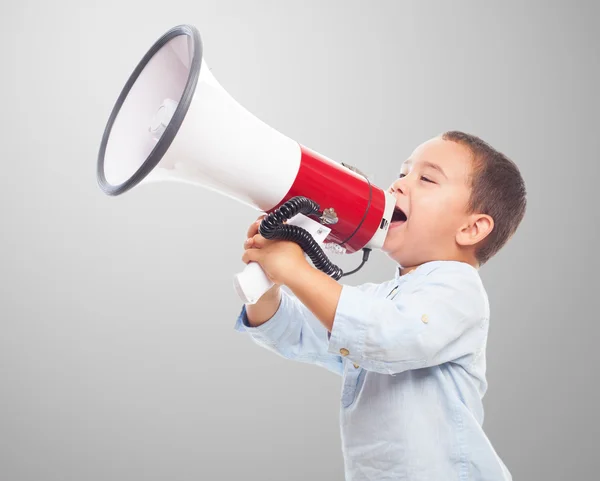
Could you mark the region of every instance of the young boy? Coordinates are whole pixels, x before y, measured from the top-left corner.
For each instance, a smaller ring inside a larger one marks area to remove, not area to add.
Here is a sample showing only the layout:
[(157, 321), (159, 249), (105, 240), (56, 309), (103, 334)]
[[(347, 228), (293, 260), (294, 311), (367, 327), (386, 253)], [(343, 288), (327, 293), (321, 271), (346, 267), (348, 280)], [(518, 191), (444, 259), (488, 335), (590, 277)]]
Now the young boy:
[[(475, 481), (511, 480), (511, 475), (482, 431), (483, 413), (482, 398), (487, 390), (485, 350), (489, 324), (489, 301), (477, 270), (501, 248), (515, 232), (525, 213), (526, 191), (520, 172), (513, 162), (475, 136), (453, 130), (420, 145), (403, 165), (398, 179), (389, 187), (407, 220), (392, 222), (382, 250), (397, 263), (394, 279), (380, 284), (342, 285), (309, 264), (298, 244), (287, 241), (269, 241), (257, 233), (260, 219), (250, 227), (242, 261), (257, 261), (276, 285), (256, 304), (244, 306), (234, 328), (249, 333), (254, 341), (288, 359), (317, 364), (343, 376), (340, 419), (346, 480)], [(280, 289), (284, 284), (292, 294)]]

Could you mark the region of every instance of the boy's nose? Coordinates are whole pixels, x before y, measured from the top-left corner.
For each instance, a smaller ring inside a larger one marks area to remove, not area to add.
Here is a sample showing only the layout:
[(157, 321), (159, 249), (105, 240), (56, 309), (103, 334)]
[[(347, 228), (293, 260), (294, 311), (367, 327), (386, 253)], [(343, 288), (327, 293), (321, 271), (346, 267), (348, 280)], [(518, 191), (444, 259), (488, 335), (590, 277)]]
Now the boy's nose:
[(402, 181), (403, 180), (399, 179), (397, 181), (392, 184), (389, 190), (390, 193), (395, 194), (398, 192), (402, 194), (405, 194), (405, 189), (403, 185), (402, 186)]

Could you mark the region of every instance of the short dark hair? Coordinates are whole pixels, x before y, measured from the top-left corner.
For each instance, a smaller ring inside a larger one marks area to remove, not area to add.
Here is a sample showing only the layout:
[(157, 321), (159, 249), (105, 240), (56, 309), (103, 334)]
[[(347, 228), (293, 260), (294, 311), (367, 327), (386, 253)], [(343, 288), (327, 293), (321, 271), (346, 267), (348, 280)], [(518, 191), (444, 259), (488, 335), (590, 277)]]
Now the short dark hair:
[(459, 131), (448, 131), (441, 135), (442, 139), (458, 143), (468, 148), (473, 155), (472, 172), (470, 180), (471, 192), (468, 208), (469, 213), (479, 212), (491, 216), (494, 221), (494, 227), (488, 236), (476, 248), (476, 258), (480, 266), (484, 264), (499, 251), (514, 234), (522, 220), (526, 210), (526, 190), (524, 181), (516, 164), (506, 156), (493, 148), (479, 137)]

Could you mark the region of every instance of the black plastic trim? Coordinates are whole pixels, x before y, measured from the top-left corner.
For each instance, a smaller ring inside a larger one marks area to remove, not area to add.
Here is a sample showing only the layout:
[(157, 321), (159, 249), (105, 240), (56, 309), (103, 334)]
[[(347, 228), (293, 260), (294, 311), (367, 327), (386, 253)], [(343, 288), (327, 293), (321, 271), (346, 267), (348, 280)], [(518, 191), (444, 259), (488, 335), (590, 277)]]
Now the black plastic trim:
[[(202, 44), (200, 35), (197, 29), (191, 25), (179, 25), (171, 29), (155, 42), (139, 63), (129, 78), (116, 102), (110, 116), (104, 132), (97, 160), (97, 180), (102, 190), (109, 195), (118, 195), (124, 193), (138, 184), (156, 167), (170, 146), (185, 118), (195, 91), (200, 72), (202, 56)], [(104, 174), (104, 159), (106, 148), (114, 122), (126, 98), (135, 82), (152, 57), (170, 40), (181, 35), (192, 37), (194, 46), (194, 53), (187, 82), (178, 105), (170, 122), (165, 131), (147, 158), (137, 171), (127, 180), (121, 184), (116, 186), (108, 183)]]

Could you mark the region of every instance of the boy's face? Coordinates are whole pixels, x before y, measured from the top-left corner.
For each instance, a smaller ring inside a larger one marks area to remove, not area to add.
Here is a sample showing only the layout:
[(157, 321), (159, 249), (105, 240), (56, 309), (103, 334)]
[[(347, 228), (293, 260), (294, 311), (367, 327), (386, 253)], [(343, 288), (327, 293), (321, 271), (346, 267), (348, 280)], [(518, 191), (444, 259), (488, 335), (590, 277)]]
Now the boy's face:
[(457, 235), (468, 221), (467, 206), (471, 191), (469, 184), (469, 175), (472, 169), (472, 155), (469, 149), (458, 143), (438, 138), (434, 138), (417, 147), (410, 157), (402, 165), (399, 178), (390, 186), (390, 190), (397, 198), (396, 207), (402, 210), (406, 216), (406, 220), (397, 220), (393, 218), (382, 250), (403, 267), (410, 267), (434, 260), (454, 260), (458, 253)]

